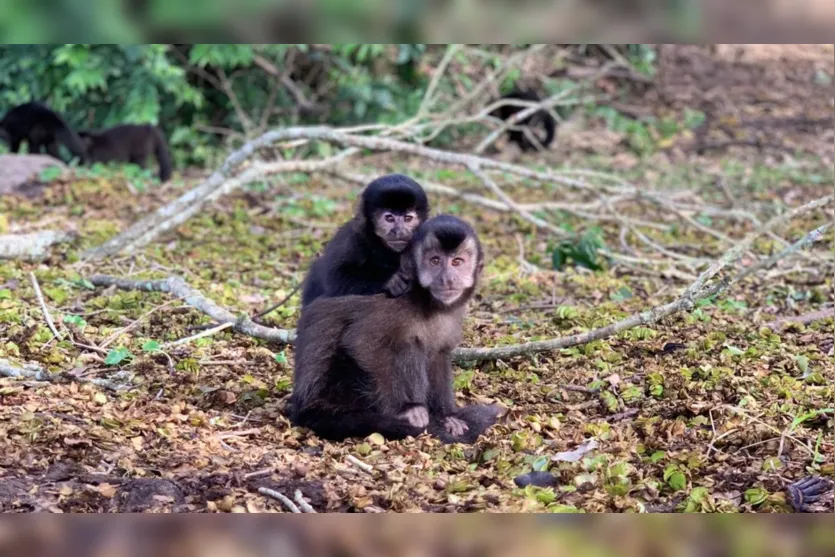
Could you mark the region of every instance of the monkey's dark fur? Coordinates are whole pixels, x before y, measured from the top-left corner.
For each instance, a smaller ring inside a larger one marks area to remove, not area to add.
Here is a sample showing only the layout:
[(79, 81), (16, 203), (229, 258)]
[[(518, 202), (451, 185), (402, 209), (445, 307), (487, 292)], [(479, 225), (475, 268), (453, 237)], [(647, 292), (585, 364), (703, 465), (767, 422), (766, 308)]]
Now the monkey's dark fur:
[(28, 149), (30, 153), (41, 153), (43, 148), (50, 156), (61, 160), (58, 144), (63, 144), (73, 155), (83, 161), (85, 157), (85, 150), (81, 139), (72, 129), (61, 116), (44, 104), (36, 102), (29, 102), (15, 107), (8, 111), (0, 122), (0, 138), (4, 139), (9, 145), (11, 152), (18, 153), (23, 141), (28, 142)]
[[(443, 215), (428, 220), (418, 228), (408, 253), (413, 265), (411, 286), (401, 297), (391, 298), (385, 294), (320, 298), (302, 310), (296, 342), (294, 384), (289, 406), (291, 420), (297, 425), (308, 427), (321, 437), (333, 440), (366, 436), (377, 431), (389, 439), (416, 436), (426, 430), (446, 442), (473, 442), (497, 418), (498, 408), (493, 406), (456, 407), (453, 389), (451, 352), (460, 341), (462, 321), (483, 265), (482, 249), (470, 225), (455, 217)], [(452, 433), (462, 422), (465, 430)], [(416, 411), (423, 417), (413, 420)]]
[(162, 183), (170, 179), (172, 172), (172, 163), (167, 143), (161, 130), (155, 126), (148, 124), (128, 124), (97, 131), (86, 130), (78, 132), (85, 144), (89, 162), (93, 163), (120, 162), (138, 164), (142, 169), (146, 167), (147, 160), (153, 153), (159, 165), (159, 178)]
[[(527, 127), (543, 148), (547, 148), (552, 142), (556, 133), (556, 120), (547, 110), (539, 110), (513, 125), (518, 128)], [(507, 133), (509, 141), (516, 143), (523, 152), (539, 149), (526, 135), (525, 131), (518, 129), (508, 129)], [(503, 100), (518, 100), (536, 102), (541, 100), (534, 91), (518, 88), (500, 98)], [(506, 121), (519, 112), (526, 110), (526, 107), (508, 105), (504, 105), (495, 109), (490, 115)], [(543, 135), (534, 130), (538, 127), (542, 129), (537, 131), (545, 133)]]
[[(362, 192), (359, 205), (353, 219), (341, 227), (325, 248), (324, 253), (313, 262), (304, 283), (302, 293), (302, 306), (306, 306), (319, 297), (331, 297), (349, 295), (370, 295), (382, 292), (386, 283), (399, 268), (400, 256), (418, 225), (426, 220), (429, 211), (427, 197), (422, 187), (409, 177), (397, 173), (374, 179)], [(383, 217), (389, 217), (392, 222), (386, 222)], [(385, 231), (380, 227), (389, 227)]]

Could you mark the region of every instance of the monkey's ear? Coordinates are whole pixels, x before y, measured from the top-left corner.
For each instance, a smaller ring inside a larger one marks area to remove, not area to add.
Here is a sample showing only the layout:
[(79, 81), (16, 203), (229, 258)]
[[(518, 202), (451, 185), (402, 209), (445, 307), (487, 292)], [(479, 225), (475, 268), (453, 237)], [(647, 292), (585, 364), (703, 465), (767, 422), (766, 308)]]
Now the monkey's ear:
[(353, 219), (354, 227), (354, 231), (358, 233), (363, 233), (366, 226), (365, 206), (361, 195), (358, 199), (355, 211), (355, 215)]
[(476, 277), (480, 277), (482, 273), (484, 268), (484, 263), (483, 259), (479, 260), (476, 269)]

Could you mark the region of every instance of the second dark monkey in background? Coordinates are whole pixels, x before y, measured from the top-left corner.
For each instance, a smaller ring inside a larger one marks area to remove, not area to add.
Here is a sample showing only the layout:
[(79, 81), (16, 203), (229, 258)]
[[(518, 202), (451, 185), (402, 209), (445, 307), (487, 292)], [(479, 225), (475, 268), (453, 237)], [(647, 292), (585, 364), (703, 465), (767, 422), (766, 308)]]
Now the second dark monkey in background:
[[(552, 115), (544, 110), (539, 110), (514, 125), (519, 128), (526, 127), (530, 133), (533, 133), (539, 143), (543, 148), (547, 148), (552, 142), (556, 133), (556, 121)], [(525, 131), (520, 129), (509, 129), (507, 133), (509, 141), (514, 142), (524, 151), (537, 150), (537, 146), (527, 137)], [(501, 100), (512, 99), (533, 102), (541, 102), (539, 96), (531, 90), (515, 89), (509, 93), (501, 97)], [(527, 107), (509, 105), (505, 105), (495, 109), (490, 115), (506, 121), (519, 112), (526, 110)]]
[(136, 164), (145, 169), (149, 156), (154, 155), (159, 165), (159, 178), (162, 183), (170, 179), (172, 172), (172, 163), (167, 143), (161, 130), (155, 126), (148, 124), (125, 124), (102, 130), (91, 131), (87, 130), (79, 132), (87, 151), (88, 162), (94, 163), (119, 162)]
[(302, 303), (305, 307), (318, 297), (329, 297), (349, 295), (369, 295), (382, 292), (388, 280), (395, 274), (400, 264), (400, 254), (405, 249), (417, 227), (427, 219), (429, 210), (427, 197), (422, 187), (411, 178), (398, 174), (390, 174), (373, 180), (362, 192), (359, 205), (353, 219), (341, 227), (325, 248), (324, 252), (311, 266), (303, 286)]

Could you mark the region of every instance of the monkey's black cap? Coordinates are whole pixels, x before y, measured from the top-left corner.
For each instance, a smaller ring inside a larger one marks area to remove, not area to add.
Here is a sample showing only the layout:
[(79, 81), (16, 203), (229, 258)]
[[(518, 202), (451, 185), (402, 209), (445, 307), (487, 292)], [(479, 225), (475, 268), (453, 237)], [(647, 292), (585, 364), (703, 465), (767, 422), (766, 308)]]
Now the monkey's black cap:
[(416, 232), (413, 242), (417, 243), (421, 241), (430, 233), (434, 235), (445, 251), (452, 251), (462, 244), (467, 237), (472, 237), (481, 250), (480, 243), (474, 229), (465, 221), (457, 217), (445, 214), (441, 214), (429, 219), (420, 226)]
[(428, 212), (428, 200), (422, 186), (410, 177), (400, 174), (390, 174), (378, 178), (369, 183), (362, 193), (363, 206), (368, 210), (374, 210), (382, 208), (397, 212), (403, 212), (414, 210), (420, 215), (421, 219), (425, 219)]

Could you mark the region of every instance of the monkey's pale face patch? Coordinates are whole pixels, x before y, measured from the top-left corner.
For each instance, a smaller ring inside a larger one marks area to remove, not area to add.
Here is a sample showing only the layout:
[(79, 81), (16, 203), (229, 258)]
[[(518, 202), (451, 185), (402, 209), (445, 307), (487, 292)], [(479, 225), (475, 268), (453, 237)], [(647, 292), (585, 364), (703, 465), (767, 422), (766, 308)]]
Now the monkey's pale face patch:
[(408, 211), (404, 213), (383, 210), (374, 213), (374, 229), (375, 233), (386, 245), (391, 250), (399, 253), (405, 249), (412, 237), (416, 228), (420, 225), (420, 220), (415, 210)]
[(418, 280), (422, 287), (428, 290), (435, 299), (444, 305), (451, 305), (460, 299), (468, 290), (474, 286), (478, 272), (478, 251), (476, 243), (473, 238), (468, 237), (455, 249), (448, 252), (442, 248), (440, 243), (434, 236), (430, 236), (416, 248), (416, 260), (418, 268)]

